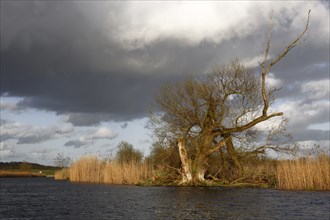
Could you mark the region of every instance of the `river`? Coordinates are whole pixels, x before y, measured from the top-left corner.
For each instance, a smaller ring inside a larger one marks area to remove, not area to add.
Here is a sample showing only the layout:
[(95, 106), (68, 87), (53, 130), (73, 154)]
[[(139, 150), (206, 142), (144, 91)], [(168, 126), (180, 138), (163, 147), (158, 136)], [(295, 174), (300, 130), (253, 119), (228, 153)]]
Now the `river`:
[(204, 187), (148, 187), (94, 184), (80, 184), (63, 181), (56, 181), (52, 178), (0, 178), (0, 219), (7, 219), (134, 219), (325, 219), (330, 220), (330, 192), (290, 191), (286, 191), (271, 189), (239, 188)]

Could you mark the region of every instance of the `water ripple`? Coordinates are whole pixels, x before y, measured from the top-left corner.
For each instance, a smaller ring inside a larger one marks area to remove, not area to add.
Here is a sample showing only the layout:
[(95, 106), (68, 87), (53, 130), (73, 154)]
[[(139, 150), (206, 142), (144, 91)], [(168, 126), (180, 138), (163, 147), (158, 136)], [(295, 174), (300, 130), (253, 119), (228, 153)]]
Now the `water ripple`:
[(200, 187), (196, 188), (190, 187), (147, 187), (108, 185), (82, 184), (76, 184), (68, 182), (56, 181), (50, 178), (2, 178), (0, 181), (1, 185), (0, 214), (0, 219), (120, 219), (326, 219), (330, 219), (330, 192), (284, 191), (269, 189), (220, 188), (216, 187), (208, 188)]

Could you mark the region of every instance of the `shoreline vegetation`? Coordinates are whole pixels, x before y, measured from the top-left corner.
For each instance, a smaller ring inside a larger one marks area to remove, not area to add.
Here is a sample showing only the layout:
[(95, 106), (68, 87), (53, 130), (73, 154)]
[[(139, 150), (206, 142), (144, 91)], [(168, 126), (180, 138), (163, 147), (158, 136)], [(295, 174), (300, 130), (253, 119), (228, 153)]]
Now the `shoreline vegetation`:
[[(197, 186), (250, 187), (273, 188), (287, 190), (330, 190), (330, 157), (325, 154), (320, 154), (315, 157), (307, 157), (289, 160), (283, 160), (265, 159), (246, 163), (244, 166), (245, 175), (241, 178), (230, 181), (226, 179), (217, 178), (211, 175), (207, 176), (205, 181), (198, 184)], [(55, 171), (55, 180), (68, 180), (72, 182), (83, 183), (116, 184), (136, 185), (145, 186), (180, 186), (180, 169), (163, 165), (155, 166), (150, 160), (146, 159), (140, 162), (134, 160), (130, 161), (121, 162), (117, 160), (105, 160), (93, 155), (86, 155), (74, 162), (70, 167)]]
[(46, 166), (34, 163), (30, 163), (26, 162), (22, 161), (24, 162), (0, 162), (0, 178), (17, 177), (54, 177), (55, 170), (57, 170), (61, 169), (60, 167), (50, 166)]
[(0, 170), (0, 178), (3, 177), (1, 178), (6, 178), (23, 177), (47, 177), (46, 175), (42, 173), (30, 172), (14, 171), (4, 170)]

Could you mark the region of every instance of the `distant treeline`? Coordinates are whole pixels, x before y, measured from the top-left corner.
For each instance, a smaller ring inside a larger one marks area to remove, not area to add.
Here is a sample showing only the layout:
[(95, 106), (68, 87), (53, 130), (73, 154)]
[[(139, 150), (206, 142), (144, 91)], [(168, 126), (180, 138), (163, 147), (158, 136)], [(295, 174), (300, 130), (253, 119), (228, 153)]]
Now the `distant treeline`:
[(23, 162), (0, 162), (0, 170), (18, 170), (22, 168), (22, 164), (28, 164), (30, 165), (32, 170), (56, 170), (60, 169), (60, 167), (52, 166), (47, 166), (35, 163)]

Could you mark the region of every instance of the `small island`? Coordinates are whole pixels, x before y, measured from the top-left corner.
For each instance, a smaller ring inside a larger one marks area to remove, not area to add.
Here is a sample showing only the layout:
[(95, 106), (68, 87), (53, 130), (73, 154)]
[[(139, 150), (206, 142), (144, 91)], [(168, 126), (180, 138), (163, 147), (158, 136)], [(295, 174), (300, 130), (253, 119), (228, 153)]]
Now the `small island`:
[(247, 160), (242, 161), (242, 165), (244, 172), (243, 177), (238, 177), (230, 166), (222, 167), (223, 163), (215, 163), (217, 160), (221, 162), (221, 157), (213, 157), (213, 166), (210, 166), (205, 176), (203, 181), (187, 184), (182, 184), (182, 173), (180, 167), (181, 162), (177, 151), (173, 148), (164, 149), (158, 146), (153, 148), (150, 155), (143, 158), (143, 154), (127, 142), (122, 142), (118, 145), (118, 149), (115, 157), (103, 159), (95, 155), (85, 155), (74, 162), (68, 167), (55, 171), (55, 180), (68, 180), (74, 182), (91, 183), (114, 184), (136, 185), (143, 186), (210, 186), (233, 187), (250, 187), (273, 188), (289, 190), (330, 190), (330, 156), (321, 153), (317, 156), (303, 157), (292, 159), (275, 159), (264, 157), (263, 158), (251, 157)]

